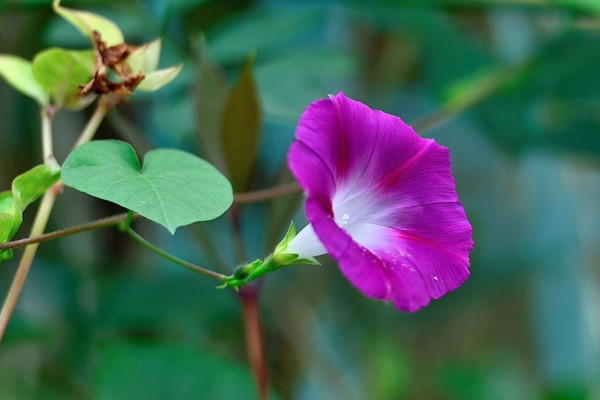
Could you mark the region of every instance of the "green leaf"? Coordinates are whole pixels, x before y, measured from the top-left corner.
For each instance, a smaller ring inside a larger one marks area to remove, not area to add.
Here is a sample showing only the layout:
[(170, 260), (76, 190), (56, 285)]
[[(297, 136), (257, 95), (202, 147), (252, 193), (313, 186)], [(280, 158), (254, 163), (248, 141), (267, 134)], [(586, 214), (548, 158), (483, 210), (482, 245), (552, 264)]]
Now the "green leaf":
[(550, 2), (556, 5), (560, 6), (569, 7), (583, 11), (598, 14), (600, 14), (600, 3), (596, 0), (550, 0)]
[[(4, 243), (10, 239), (10, 234), (14, 221), (14, 202), (12, 194), (12, 191), (0, 192), (0, 243)], [(12, 259), (13, 255), (12, 249), (4, 251), (0, 251), (0, 265), (3, 260)]]
[(67, 50), (59, 48), (52, 48), (38, 53), (33, 60), (33, 75), (46, 91), (48, 91), (58, 107), (66, 105), (72, 108), (81, 108), (82, 105), (87, 105), (86, 99), (81, 96), (81, 88), (77, 85), (85, 85), (92, 79), (94, 71), (94, 51), (83, 51)]
[(258, 100), (256, 87), (253, 76), (253, 68), (255, 56), (251, 56), (246, 64), (236, 85), (232, 90), (226, 104), (223, 127), (223, 135), (225, 155), (231, 175), (234, 191), (239, 192), (247, 190), (252, 175), (258, 148), (260, 128), (260, 108)]
[[(133, 399), (142, 398), (147, 400), (178, 399), (182, 400), (189, 399), (250, 400), (255, 399), (255, 388), (250, 371), (239, 362), (210, 351), (189, 346), (157, 343), (153, 345), (127, 344), (110, 344), (102, 348), (96, 373), (97, 392), (94, 398), (102, 399)], [(273, 392), (269, 398), (278, 399)]]
[(181, 65), (154, 71), (146, 74), (144, 79), (141, 82), (136, 88), (136, 90), (150, 92), (158, 90), (170, 82), (177, 77), (183, 66), (182, 63)]
[(49, 100), (48, 94), (40, 84), (36, 80), (32, 72), (32, 66), (31, 62), (16, 56), (0, 54), (0, 74), (13, 88), (37, 101), (40, 105), (44, 105), (48, 104)]
[(127, 62), (132, 70), (132, 71), (137, 72), (141, 71), (147, 74), (156, 70), (159, 62), (161, 50), (161, 39), (155, 39), (153, 42), (143, 45), (131, 52), (127, 59)]
[(100, 32), (101, 40), (105, 42), (107, 46), (113, 46), (124, 42), (124, 38), (122, 33), (118, 26), (113, 22), (99, 15), (90, 12), (75, 10), (63, 7), (60, 4), (61, 0), (54, 0), (52, 5), (55, 12), (74, 26), (83, 34), (91, 40), (93, 40), (92, 35), (93, 31)]
[[(32, 169), (20, 175), (13, 180), (12, 187), (12, 191), (7, 191), (0, 193), (0, 243), (6, 243), (16, 234), (21, 224), (23, 219), (22, 215), (27, 206), (36, 200), (41, 196), (55, 183), (60, 179), (60, 170), (55, 168), (51, 168), (47, 165), (43, 164)], [(12, 252), (8, 251), (0, 251), (0, 260), (11, 258)]]
[(224, 172), (228, 173), (223, 146), (223, 119), (225, 107), (229, 92), (224, 71), (215, 64), (210, 58), (205, 38), (201, 38), (199, 53), (199, 67), (195, 91), (198, 134), (198, 139), (201, 145), (203, 156), (220, 170)]
[(179, 150), (169, 149), (159, 149), (147, 153), (142, 169), (134, 149), (124, 141), (106, 140), (88, 143), (74, 150), (64, 163), (62, 177), (66, 185), (91, 195), (120, 205), (164, 226), (173, 234), (178, 227), (199, 221), (211, 220), (219, 216), (229, 208), (233, 199), (231, 186), (225, 177), (207, 162), (191, 154)]

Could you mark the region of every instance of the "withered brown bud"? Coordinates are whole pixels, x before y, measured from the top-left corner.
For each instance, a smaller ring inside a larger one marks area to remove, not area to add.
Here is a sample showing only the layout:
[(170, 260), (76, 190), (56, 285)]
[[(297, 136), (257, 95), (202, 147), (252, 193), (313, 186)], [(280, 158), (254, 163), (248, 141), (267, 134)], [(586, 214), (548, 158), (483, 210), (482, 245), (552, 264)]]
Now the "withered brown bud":
[[(131, 52), (137, 46), (132, 46), (125, 43), (109, 47), (102, 41), (99, 33), (94, 31), (93, 36), (95, 56), (94, 77), (88, 84), (81, 86), (81, 94), (85, 95), (90, 92), (94, 92), (100, 94), (112, 94), (129, 96), (145, 76), (142, 72), (133, 72), (126, 61)], [(114, 82), (108, 77), (107, 70), (113, 70), (122, 81), (120, 82)]]

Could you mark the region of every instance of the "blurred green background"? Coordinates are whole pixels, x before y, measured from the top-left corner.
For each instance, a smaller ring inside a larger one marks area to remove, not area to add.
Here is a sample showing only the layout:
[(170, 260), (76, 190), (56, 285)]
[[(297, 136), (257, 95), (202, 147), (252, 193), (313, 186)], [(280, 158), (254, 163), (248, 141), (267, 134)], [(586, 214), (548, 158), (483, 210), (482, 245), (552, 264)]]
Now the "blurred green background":
[[(65, 2), (64, 6), (95, 11), (117, 22), (129, 43), (141, 44), (162, 36), (164, 43), (161, 67), (184, 62), (182, 74), (170, 85), (153, 94), (137, 94), (104, 122), (97, 137), (129, 140), (141, 154), (154, 147), (177, 147), (208, 157), (201, 145), (220, 128), (219, 106), (226, 86), (234, 84), (250, 53), (257, 52), (254, 70), (261, 109), (261, 139), (252, 190), (291, 181), (284, 160), (300, 113), (311, 101), (339, 91), (423, 128), (419, 132), (450, 148), (458, 191), (475, 231), (470, 278), (461, 288), (415, 314), (401, 314), (390, 305), (368, 300), (347, 283), (326, 256), (323, 267), (296, 266), (267, 277), (260, 302), (264, 317), (272, 388), (280, 399), (455, 399), (459, 400), (600, 399), (600, 0), (438, 0), (304, 1), (94, 0)], [(0, 399), (255, 399), (252, 378), (246, 364), (241, 310), (231, 292), (214, 290), (214, 283), (155, 256), (113, 229), (78, 235), (42, 245), (0, 349)], [(46, 47), (89, 48), (89, 43), (76, 30), (52, 13), (49, 0), (0, 0), (0, 52), (29, 58)], [(38, 106), (0, 81), (0, 188), (7, 190), (13, 177), (41, 162)], [(162, 227), (141, 221), (135, 224), (149, 239), (180, 257), (205, 266), (219, 259), (227, 266), (237, 263), (228, 216), (214, 222), (180, 229), (173, 238)], [(243, 207), (241, 216), (248, 258), (263, 257), (283, 233), (292, 215), (300, 227), (304, 224), (300, 196), (288, 196), (275, 201)], [(57, 204), (48, 229), (53, 230), (121, 212), (120, 208), (67, 189)], [(57, 159), (62, 162), (91, 111), (59, 113), (54, 124)], [(3, 299), (17, 264), (13, 259), (0, 268), (0, 295)], [(34, 213), (31, 208), (17, 237), (25, 236)], [(215, 243), (217, 255), (207, 252), (207, 241)]]

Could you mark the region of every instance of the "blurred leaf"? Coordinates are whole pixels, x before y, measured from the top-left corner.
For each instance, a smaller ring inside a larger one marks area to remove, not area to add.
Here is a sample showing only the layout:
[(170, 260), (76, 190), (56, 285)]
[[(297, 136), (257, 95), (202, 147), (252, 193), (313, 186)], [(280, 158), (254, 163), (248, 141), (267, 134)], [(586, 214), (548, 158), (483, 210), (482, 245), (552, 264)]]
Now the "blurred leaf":
[(66, 185), (93, 196), (116, 203), (164, 226), (173, 234), (178, 227), (199, 221), (204, 221), (216, 218), (228, 209), (233, 200), (230, 183), (214, 167), (205, 161), (189, 153), (172, 149), (161, 149), (148, 152), (142, 169), (134, 149), (127, 143), (114, 140), (92, 142), (79, 147), (70, 154), (63, 166), (63, 179)]
[(228, 21), (220, 29), (209, 36), (209, 46), (214, 59), (221, 64), (226, 64), (234, 62), (240, 62), (246, 58), (249, 51), (256, 51), (262, 54), (302, 33), (310, 33), (320, 18), (319, 12), (300, 10), (296, 8), (287, 9), (283, 6), (274, 10), (267, 9), (250, 12)]
[[(255, 399), (255, 387), (250, 372), (239, 363), (215, 353), (189, 346), (162, 344), (153, 345), (111, 344), (102, 350), (99, 364), (96, 370), (97, 399), (129, 399), (162, 400), (166, 399), (181, 400), (203, 399), (234, 400)], [(272, 398), (276, 398), (272, 392)]]
[(60, 4), (61, 0), (53, 0), (52, 6), (55, 12), (77, 28), (80, 32), (93, 41), (92, 33), (95, 31), (100, 32), (101, 40), (105, 42), (107, 46), (113, 46), (124, 42), (123, 34), (117, 25), (111, 21), (99, 15), (90, 12), (75, 10), (63, 7)]
[(0, 54), (0, 74), (13, 88), (37, 101), (40, 105), (44, 105), (48, 104), (49, 100), (48, 94), (40, 84), (36, 80), (32, 71), (32, 66), (31, 62), (16, 56)]
[(382, 400), (387, 399), (397, 399), (408, 398), (408, 394), (413, 376), (412, 365), (414, 362), (409, 356), (404, 348), (400, 347), (395, 338), (387, 336), (381, 336), (372, 342), (365, 360), (367, 364), (363, 365), (369, 377), (369, 388), (371, 388), (370, 398)]
[(201, 145), (203, 156), (225, 174), (229, 174), (225, 157), (223, 143), (223, 119), (225, 107), (228, 97), (229, 92), (225, 75), (223, 71), (211, 61), (208, 51), (205, 38), (202, 36), (199, 51), (199, 62), (197, 82), (195, 90), (198, 139)]
[(150, 92), (158, 90), (169, 83), (177, 77), (183, 67), (183, 63), (181, 65), (163, 69), (147, 73), (144, 78), (141, 82), (136, 88), (136, 90)]
[(550, 2), (556, 5), (561, 6), (571, 7), (578, 10), (590, 12), (600, 14), (600, 2), (596, 0), (550, 0)]
[(94, 72), (94, 52), (86, 50), (82, 51), (72, 50), (67, 50), (60, 48), (52, 48), (41, 52), (36, 55), (33, 61), (33, 74), (38, 82), (48, 91), (58, 107), (61, 107), (63, 104), (73, 108), (78, 108), (82, 105), (87, 105), (84, 99), (81, 95), (81, 89), (79, 85), (85, 85), (92, 79)]
[(442, 391), (442, 397), (447, 399), (466, 400), (511, 400), (518, 399), (523, 400), (534, 399), (535, 397), (526, 374), (522, 366), (518, 364), (518, 360), (512, 359), (511, 354), (501, 354), (485, 360), (472, 360), (468, 362), (453, 361), (448, 364), (441, 366), (438, 372), (439, 386)]
[[(6, 243), (16, 234), (23, 220), (23, 213), (28, 205), (35, 201), (41, 196), (55, 183), (60, 179), (60, 169), (53, 169), (44, 163), (16, 177), (12, 183), (12, 191), (7, 191), (0, 193), (0, 243)], [(11, 257), (12, 251), (0, 251), (0, 262)]]
[(331, 93), (337, 93), (343, 82), (357, 71), (358, 64), (356, 56), (350, 53), (333, 49), (315, 48), (305, 48), (296, 50), (256, 66), (256, 74), (260, 90), (261, 100), (264, 106), (265, 114), (278, 119), (295, 123), (308, 104)]
[[(496, 143), (512, 153), (520, 153), (529, 149), (543, 148), (563, 151), (577, 151), (600, 158), (600, 121), (597, 117), (597, 111), (583, 114), (583, 109), (596, 110), (600, 101), (600, 76), (597, 72), (600, 68), (600, 43), (593, 34), (582, 32), (571, 32), (559, 38), (544, 50), (536, 59), (527, 77), (509, 90), (499, 92), (480, 104), (476, 109), (486, 127), (484, 132), (492, 137)], [(562, 115), (573, 114), (573, 107), (579, 108), (576, 119), (561, 121)]]
[(234, 189), (237, 192), (247, 191), (249, 185), (256, 159), (260, 130), (260, 108), (257, 97), (257, 92), (253, 76), (253, 69), (255, 56), (251, 56), (243, 70), (236, 85), (232, 90), (227, 101), (224, 114), (223, 133), (224, 148)]
[(135, 72), (141, 71), (145, 73), (153, 72), (157, 69), (159, 62), (162, 44), (161, 39), (159, 38), (147, 44), (142, 45), (136, 49), (128, 56), (127, 61), (131, 69)]
[(504, 67), (504, 66), (477, 72), (472, 75), (452, 84), (446, 91), (444, 108), (449, 112), (458, 112), (470, 107), (488, 97), (500, 89), (504, 88), (518, 80), (523, 78), (526, 74), (531, 73), (533, 62), (525, 61), (513, 66)]

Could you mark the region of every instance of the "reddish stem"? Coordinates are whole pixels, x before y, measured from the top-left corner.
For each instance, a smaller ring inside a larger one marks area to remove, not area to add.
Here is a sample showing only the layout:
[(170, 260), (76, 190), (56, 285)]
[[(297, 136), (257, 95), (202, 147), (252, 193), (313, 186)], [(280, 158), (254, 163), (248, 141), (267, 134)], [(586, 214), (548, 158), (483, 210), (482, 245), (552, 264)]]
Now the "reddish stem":
[(268, 400), (268, 368), (265, 350), (265, 344), (259, 307), (258, 306), (258, 291), (253, 288), (245, 288), (240, 291), (239, 296), (243, 312), (247, 351), (249, 362), (253, 372), (257, 388), (257, 393), (260, 400)]

